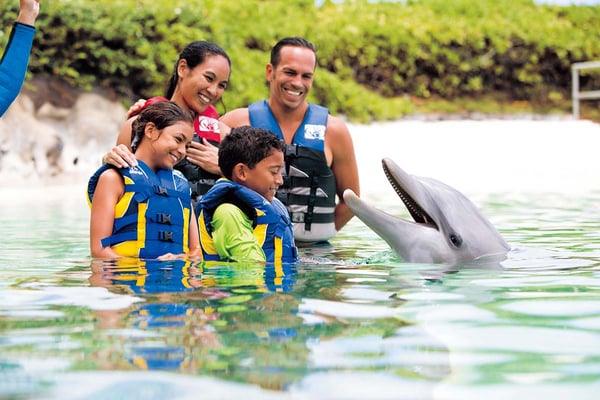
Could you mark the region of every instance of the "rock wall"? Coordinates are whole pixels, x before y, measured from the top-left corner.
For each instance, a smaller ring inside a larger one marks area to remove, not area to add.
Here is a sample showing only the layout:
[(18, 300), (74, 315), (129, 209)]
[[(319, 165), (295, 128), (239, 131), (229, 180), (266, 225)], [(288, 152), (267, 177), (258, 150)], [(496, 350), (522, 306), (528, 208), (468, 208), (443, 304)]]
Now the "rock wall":
[(80, 184), (85, 185), (89, 177), (101, 163), (101, 157), (114, 145), (119, 129), (125, 120), (126, 108), (118, 102), (96, 93), (82, 93), (75, 96), (72, 102), (57, 105), (47, 100), (40, 104), (40, 94), (28, 93), (23, 91), (0, 120), (0, 187), (32, 185)]

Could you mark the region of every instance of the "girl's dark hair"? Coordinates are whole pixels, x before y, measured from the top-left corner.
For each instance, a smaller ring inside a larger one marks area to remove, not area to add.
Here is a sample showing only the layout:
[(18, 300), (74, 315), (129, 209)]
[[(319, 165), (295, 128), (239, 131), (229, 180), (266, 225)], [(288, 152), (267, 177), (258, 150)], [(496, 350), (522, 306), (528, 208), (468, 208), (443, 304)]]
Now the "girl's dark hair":
[(181, 60), (186, 60), (188, 67), (192, 69), (201, 64), (206, 60), (207, 56), (216, 55), (222, 56), (227, 60), (230, 67), (231, 67), (231, 61), (227, 53), (221, 47), (214, 43), (206, 41), (196, 41), (187, 45), (180, 54), (179, 58), (175, 64), (173, 73), (168, 83), (167, 90), (165, 96), (169, 99), (172, 97), (178, 82), (179, 77), (178, 72), (178, 65)]
[(133, 122), (132, 127), (132, 140), (131, 144), (133, 152), (134, 152), (144, 136), (146, 125), (150, 122), (154, 124), (159, 131), (178, 122), (182, 121), (186, 122), (193, 123), (193, 117), (190, 113), (185, 111), (175, 103), (171, 101), (161, 101), (148, 106), (141, 111)]
[(228, 179), (232, 179), (233, 169), (237, 163), (242, 163), (252, 169), (261, 161), (270, 155), (275, 150), (280, 151), (284, 151), (284, 143), (274, 134), (269, 130), (247, 126), (241, 126), (232, 129), (230, 133), (220, 142), (218, 154), (219, 166), (223, 175)]

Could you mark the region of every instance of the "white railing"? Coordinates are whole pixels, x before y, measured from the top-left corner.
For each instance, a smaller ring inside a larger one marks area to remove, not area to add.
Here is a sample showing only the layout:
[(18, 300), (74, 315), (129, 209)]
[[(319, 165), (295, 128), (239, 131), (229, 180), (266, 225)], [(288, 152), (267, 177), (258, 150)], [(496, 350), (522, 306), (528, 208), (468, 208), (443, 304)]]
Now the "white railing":
[(600, 90), (586, 91), (580, 91), (579, 82), (579, 71), (586, 69), (600, 69), (600, 61), (591, 61), (587, 62), (581, 62), (572, 64), (571, 70), (572, 72), (572, 110), (574, 119), (579, 119), (579, 104), (580, 100), (589, 99), (600, 99)]

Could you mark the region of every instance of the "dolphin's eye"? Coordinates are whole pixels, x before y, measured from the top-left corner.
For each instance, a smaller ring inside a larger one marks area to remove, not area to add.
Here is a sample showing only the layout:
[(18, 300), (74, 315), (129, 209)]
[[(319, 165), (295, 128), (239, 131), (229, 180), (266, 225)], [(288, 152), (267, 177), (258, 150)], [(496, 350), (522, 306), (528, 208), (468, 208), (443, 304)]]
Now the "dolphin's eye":
[(461, 247), (463, 241), (459, 234), (453, 233), (451, 233), (450, 236), (450, 240), (455, 247)]

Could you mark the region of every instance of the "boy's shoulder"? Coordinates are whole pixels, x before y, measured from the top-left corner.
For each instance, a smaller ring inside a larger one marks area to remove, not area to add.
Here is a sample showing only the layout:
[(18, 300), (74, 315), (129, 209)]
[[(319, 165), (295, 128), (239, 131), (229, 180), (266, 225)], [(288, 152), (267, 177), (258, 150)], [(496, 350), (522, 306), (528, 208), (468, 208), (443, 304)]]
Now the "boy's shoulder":
[(252, 228), (253, 222), (245, 212), (235, 204), (228, 202), (219, 205), (215, 210), (212, 217), (212, 222), (214, 227), (220, 226), (230, 230), (239, 230), (247, 227)]

